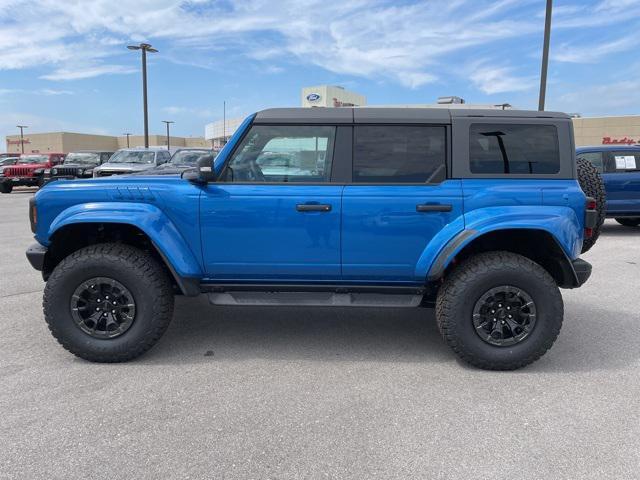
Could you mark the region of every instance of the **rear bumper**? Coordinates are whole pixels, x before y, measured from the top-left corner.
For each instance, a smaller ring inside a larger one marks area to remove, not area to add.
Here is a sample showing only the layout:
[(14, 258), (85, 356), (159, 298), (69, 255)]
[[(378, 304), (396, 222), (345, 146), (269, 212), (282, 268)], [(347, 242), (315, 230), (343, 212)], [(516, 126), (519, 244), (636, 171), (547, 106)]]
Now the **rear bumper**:
[(582, 286), (589, 278), (591, 274), (592, 270), (592, 265), (584, 260), (579, 258), (572, 261), (572, 265), (577, 283), (576, 287)]
[(45, 257), (48, 250), (47, 248), (38, 243), (34, 243), (27, 248), (26, 255), (28, 260), (32, 267), (38, 271), (42, 271), (44, 267)]

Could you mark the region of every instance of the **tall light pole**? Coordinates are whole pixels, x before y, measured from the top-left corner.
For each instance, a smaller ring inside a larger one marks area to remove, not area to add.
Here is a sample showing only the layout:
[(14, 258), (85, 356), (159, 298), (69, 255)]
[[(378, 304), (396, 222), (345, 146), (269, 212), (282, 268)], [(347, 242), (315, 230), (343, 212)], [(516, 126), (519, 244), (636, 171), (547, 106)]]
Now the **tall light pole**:
[(170, 150), (170, 124), (175, 123), (174, 121), (169, 121), (163, 120), (162, 122), (166, 124), (167, 140), (167, 150)]
[(131, 134), (132, 133), (124, 133), (122, 134), (126, 136), (127, 146), (128, 149), (130, 146), (129, 138)]
[(24, 144), (23, 129), (28, 128), (28, 126), (22, 125), (17, 125), (16, 127), (20, 129), (20, 139), (21, 149), (21, 153), (24, 154)]
[(148, 119), (147, 96), (147, 75), (146, 56), (147, 52), (152, 53), (156, 53), (159, 51), (146, 43), (141, 43), (138, 45), (130, 45), (126, 47), (131, 50), (141, 50), (142, 54), (142, 69), (143, 91), (143, 101), (144, 123), (144, 134), (145, 148), (149, 148), (148, 127)]
[(546, 88), (549, 51), (552, 8), (552, 0), (547, 0), (546, 5), (545, 24), (543, 48), (540, 85), (539, 100), (539, 105), (538, 110), (543, 111), (545, 107)]

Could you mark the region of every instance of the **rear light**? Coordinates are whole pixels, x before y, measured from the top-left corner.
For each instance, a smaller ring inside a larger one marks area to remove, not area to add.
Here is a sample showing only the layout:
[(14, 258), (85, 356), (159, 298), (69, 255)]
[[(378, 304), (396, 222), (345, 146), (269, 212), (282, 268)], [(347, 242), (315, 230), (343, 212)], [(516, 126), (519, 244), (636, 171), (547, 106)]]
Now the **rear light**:
[(597, 204), (596, 200), (592, 198), (589, 198), (588, 197), (586, 206), (587, 210), (596, 210), (597, 206)]
[(593, 228), (590, 228), (588, 227), (584, 229), (584, 237), (587, 238), (591, 238), (593, 235)]

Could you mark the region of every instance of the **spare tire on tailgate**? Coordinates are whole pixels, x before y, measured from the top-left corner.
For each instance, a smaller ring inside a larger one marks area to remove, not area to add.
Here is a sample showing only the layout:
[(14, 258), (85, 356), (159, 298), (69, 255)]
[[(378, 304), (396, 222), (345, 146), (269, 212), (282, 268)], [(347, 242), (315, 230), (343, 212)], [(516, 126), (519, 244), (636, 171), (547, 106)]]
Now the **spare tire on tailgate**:
[(585, 195), (596, 200), (596, 208), (598, 215), (596, 225), (593, 229), (593, 235), (589, 238), (585, 238), (583, 242), (582, 253), (586, 252), (593, 247), (599, 237), (602, 225), (604, 223), (606, 211), (606, 193), (603, 179), (596, 167), (591, 164), (588, 160), (582, 159), (577, 159), (577, 167), (578, 181)]

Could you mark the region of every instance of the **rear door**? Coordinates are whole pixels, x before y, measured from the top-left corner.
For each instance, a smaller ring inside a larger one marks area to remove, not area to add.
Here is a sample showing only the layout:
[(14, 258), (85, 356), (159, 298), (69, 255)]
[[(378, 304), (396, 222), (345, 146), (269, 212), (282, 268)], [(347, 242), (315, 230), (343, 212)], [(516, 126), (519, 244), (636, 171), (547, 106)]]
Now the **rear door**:
[(602, 175), (605, 181), (607, 193), (607, 213), (612, 214), (634, 214), (640, 212), (640, 152), (631, 150), (605, 151), (605, 173)]
[(369, 282), (392, 282), (423, 283), (425, 279), (416, 277), (416, 266), (423, 252), (433, 237), (452, 221), (462, 215), (462, 196), (460, 180), (446, 180), (446, 173), (449, 127), (444, 124), (375, 124), (357, 123), (354, 127), (352, 175), (351, 183), (345, 187), (343, 195), (342, 246), (343, 278), (348, 281)]

